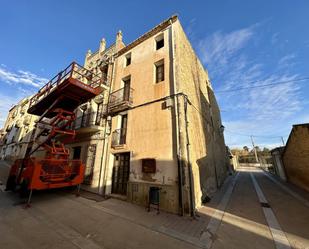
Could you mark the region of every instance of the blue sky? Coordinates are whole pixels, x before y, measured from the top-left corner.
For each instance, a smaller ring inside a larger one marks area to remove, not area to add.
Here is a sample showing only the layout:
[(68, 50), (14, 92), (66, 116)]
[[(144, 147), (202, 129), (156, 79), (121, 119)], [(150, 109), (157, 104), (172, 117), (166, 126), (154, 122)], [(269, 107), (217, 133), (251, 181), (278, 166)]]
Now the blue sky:
[(309, 81), (292, 82), (266, 88), (252, 88), (235, 91), (233, 89), (309, 77), (309, 14), (309, 2), (305, 0), (293, 1), (286, 0), (268, 1), (264, 0), (188, 1), (175, 0), (165, 1), (161, 0), (153, 1), (75, 1), (71, 0), (63, 1), (12, 1), (0, 2), (0, 22), (1, 26), (0, 47), (0, 124), (1, 127), (10, 106), (22, 98), (35, 92), (39, 86), (73, 60), (82, 63), (87, 49), (96, 50), (101, 38), (105, 37), (109, 46), (114, 40), (117, 31), (122, 29), (125, 43), (130, 42), (176, 12), (177, 13), (196, 51), (209, 73), (222, 113), (222, 120), (226, 128), (225, 132), (226, 142), (230, 147), (250, 146), (250, 135), (254, 136), (255, 143), (261, 147), (281, 145), (281, 135), (286, 140), (293, 124), (309, 122)]

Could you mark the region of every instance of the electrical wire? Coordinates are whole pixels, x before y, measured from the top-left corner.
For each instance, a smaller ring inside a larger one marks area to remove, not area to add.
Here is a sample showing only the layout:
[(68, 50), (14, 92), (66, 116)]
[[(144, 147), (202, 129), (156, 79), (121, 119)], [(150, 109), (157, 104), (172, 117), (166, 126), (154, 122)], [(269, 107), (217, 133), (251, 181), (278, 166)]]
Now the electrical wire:
[[(269, 86), (274, 86), (283, 84), (287, 84), (289, 83), (302, 81), (307, 80), (309, 80), (309, 77), (304, 77), (306, 78), (293, 79), (295, 80), (280, 81), (267, 84), (261, 85), (252, 86), (236, 88), (227, 90), (215, 91), (215, 93), (219, 93), (232, 92), (242, 90), (257, 88), (261, 88)], [(257, 82), (256, 80), (255, 82)]]

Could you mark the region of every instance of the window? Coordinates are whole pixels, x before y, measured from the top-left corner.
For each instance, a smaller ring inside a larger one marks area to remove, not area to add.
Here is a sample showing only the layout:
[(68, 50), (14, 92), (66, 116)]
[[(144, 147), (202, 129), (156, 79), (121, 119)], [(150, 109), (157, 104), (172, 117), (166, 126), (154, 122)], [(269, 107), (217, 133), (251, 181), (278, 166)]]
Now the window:
[(156, 74), (155, 82), (158, 83), (162, 81), (164, 81), (164, 62), (163, 60), (155, 64), (155, 76)]
[(159, 34), (159, 36), (155, 38), (156, 42), (156, 50), (158, 50), (163, 47), (164, 47), (164, 37), (162, 33), (160, 36)]
[(97, 105), (97, 111), (96, 116), (95, 125), (101, 125), (101, 122), (103, 114), (103, 102), (99, 103)]
[(131, 53), (130, 53), (126, 55), (125, 58), (125, 66), (129, 66), (131, 63)]
[(78, 147), (73, 147), (73, 159), (80, 159), (81, 155), (81, 146), (76, 146)]
[(124, 89), (123, 92), (123, 101), (129, 101), (130, 99), (130, 93), (131, 79), (129, 75), (128, 77), (127, 77), (124, 79), (123, 80)]

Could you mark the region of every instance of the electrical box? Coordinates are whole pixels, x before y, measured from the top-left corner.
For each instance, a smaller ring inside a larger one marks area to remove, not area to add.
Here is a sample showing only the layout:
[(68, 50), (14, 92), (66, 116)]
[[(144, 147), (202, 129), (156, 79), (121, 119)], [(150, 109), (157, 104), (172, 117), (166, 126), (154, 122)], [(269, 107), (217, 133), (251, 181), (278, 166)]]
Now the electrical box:
[(156, 160), (152, 158), (145, 158), (147, 159), (142, 159), (142, 173), (156, 173)]

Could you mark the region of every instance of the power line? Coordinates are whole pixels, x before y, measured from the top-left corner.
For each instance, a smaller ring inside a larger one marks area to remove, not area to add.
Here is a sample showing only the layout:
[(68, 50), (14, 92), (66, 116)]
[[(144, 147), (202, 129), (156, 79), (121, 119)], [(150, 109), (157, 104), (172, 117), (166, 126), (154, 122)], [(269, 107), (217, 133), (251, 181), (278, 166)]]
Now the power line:
[(264, 87), (278, 85), (285, 84), (289, 83), (302, 81), (307, 80), (309, 80), (309, 77), (304, 77), (306, 78), (301, 78), (292, 80), (282, 81), (275, 82), (268, 84), (252, 86), (236, 88), (227, 90), (215, 91), (215, 93), (217, 93), (232, 92), (236, 91), (248, 89), (258, 88), (262, 88)]
[[(244, 134), (232, 131), (230, 131), (225, 128), (225, 131), (229, 133), (241, 136), (249, 137), (264, 138), (278, 138), (282, 139), (284, 137), (282, 136), (268, 136), (254, 135)], [(191, 103), (191, 105), (203, 118), (206, 122), (208, 122), (207, 118), (196, 106)]]
[(282, 138), (282, 136), (271, 136), (255, 135), (245, 134), (232, 131), (225, 129), (226, 132), (237, 135), (242, 136), (249, 137), (253, 136), (251, 137), (262, 138)]
[[(228, 130), (225, 127), (225, 131), (229, 133), (241, 136), (250, 137), (252, 136), (258, 138), (282, 138), (282, 136), (268, 136), (254, 135), (244, 134)], [(208, 122), (207, 118), (196, 106), (191, 103), (191, 105), (203, 118), (206, 122)]]

